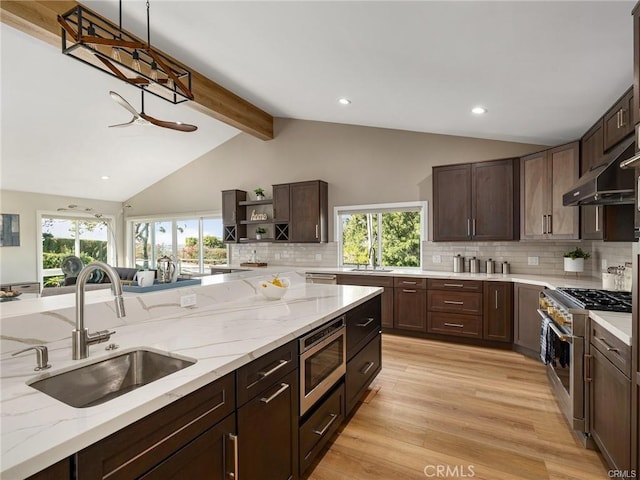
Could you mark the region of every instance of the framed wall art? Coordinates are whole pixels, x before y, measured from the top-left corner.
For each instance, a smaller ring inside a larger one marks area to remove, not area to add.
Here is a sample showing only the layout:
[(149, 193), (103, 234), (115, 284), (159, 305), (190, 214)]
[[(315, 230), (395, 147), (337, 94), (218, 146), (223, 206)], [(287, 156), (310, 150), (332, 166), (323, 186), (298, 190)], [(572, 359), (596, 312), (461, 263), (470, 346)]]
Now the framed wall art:
[(0, 246), (20, 246), (20, 229), (19, 214), (0, 214)]

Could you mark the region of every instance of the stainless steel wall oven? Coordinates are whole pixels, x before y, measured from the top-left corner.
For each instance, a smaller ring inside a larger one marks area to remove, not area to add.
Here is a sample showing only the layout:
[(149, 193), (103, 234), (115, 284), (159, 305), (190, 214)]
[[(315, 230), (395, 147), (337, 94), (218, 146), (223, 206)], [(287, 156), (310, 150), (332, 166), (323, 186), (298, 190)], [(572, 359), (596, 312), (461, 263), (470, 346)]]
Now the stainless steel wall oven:
[(345, 317), (341, 316), (304, 336), (299, 340), (300, 360), (300, 417), (304, 414), (346, 374), (346, 338)]

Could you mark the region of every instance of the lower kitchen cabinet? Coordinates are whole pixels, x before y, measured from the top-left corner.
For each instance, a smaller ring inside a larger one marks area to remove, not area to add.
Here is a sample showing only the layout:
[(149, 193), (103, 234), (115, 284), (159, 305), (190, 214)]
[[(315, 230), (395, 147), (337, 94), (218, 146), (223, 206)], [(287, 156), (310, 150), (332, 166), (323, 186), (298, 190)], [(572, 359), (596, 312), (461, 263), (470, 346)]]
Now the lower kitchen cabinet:
[(349, 415), (354, 409), (367, 388), (380, 371), (382, 363), (381, 352), (381, 335), (377, 335), (347, 363), (347, 370), (345, 380), (346, 415)]
[(626, 345), (601, 327), (592, 323), (591, 332), (591, 344), (588, 368), (590, 383), (589, 397), (590, 401), (589, 418), (591, 435), (612, 470), (628, 471), (631, 467), (631, 383), (630, 379), (631, 349)]
[(510, 282), (500, 282), (486, 281), (484, 284), (484, 293), (483, 306), (484, 310), (483, 319), (483, 339), (490, 340), (510, 343), (512, 341), (513, 309), (513, 284)]
[(537, 312), (539, 305), (539, 299), (540, 293), (546, 288), (541, 286), (516, 283), (514, 286), (514, 330), (513, 349), (528, 356), (539, 359), (540, 349), (541, 318)]
[[(273, 380), (271, 386), (244, 405), (237, 411), (238, 431), (239, 478), (258, 480), (285, 480), (297, 477), (298, 423), (298, 372), (297, 368), (289, 373)], [(186, 477), (190, 478), (204, 478), (202, 477)]]
[(465, 337), (482, 338), (483, 328), (483, 320), (482, 316), (483, 310), (483, 281), (453, 281), (429, 280), (428, 287), (428, 333), (451, 335)]
[(403, 277), (394, 277), (394, 328), (400, 330), (405, 330), (421, 332), (426, 332), (426, 279)]
[[(227, 478), (221, 467), (225, 462), (224, 439), (235, 432), (235, 385), (234, 374), (232, 373), (182, 398), (75, 454), (76, 476), (78, 480), (106, 478), (128, 480), (139, 478)], [(179, 473), (172, 477), (169, 472), (180, 472), (182, 468), (200, 474), (193, 476), (183, 476)], [(151, 474), (156, 467), (163, 476), (142, 477), (147, 473)]]
[(325, 399), (318, 403), (300, 426), (299, 431), (299, 454), (300, 476), (302, 476), (313, 464), (319, 457), (322, 452), (324, 447), (338, 429), (346, 417), (345, 410), (345, 387), (344, 382), (340, 382)]
[(394, 279), (392, 276), (366, 275), (356, 274), (352, 275), (346, 274), (337, 275), (337, 283), (341, 285), (349, 285), (372, 286), (383, 287), (384, 291), (381, 296), (381, 322), (383, 328), (394, 328)]
[(69, 459), (64, 459), (53, 465), (27, 478), (26, 480), (70, 480), (71, 467)]

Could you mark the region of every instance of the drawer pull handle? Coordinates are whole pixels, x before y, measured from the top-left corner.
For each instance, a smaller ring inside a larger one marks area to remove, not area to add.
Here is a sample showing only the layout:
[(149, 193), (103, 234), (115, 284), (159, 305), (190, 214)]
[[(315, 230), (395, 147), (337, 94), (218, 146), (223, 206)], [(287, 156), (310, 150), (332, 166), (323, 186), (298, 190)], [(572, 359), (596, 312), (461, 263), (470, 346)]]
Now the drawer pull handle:
[(462, 284), (455, 284), (445, 283), (444, 286), (447, 287), (451, 287), (462, 288), (465, 286)]
[(234, 434), (228, 434), (228, 438), (230, 439), (233, 444), (233, 472), (227, 472), (228, 478), (237, 480), (238, 476), (238, 436)]
[(462, 301), (456, 301), (444, 300), (445, 305), (446, 304), (459, 305), (464, 305), (464, 302)]
[(338, 417), (338, 415), (333, 413), (331, 414), (330, 415), (330, 419), (328, 423), (321, 429), (314, 429), (313, 432), (314, 433), (322, 437), (327, 431), (335, 421)]
[(365, 327), (372, 323), (375, 320), (374, 317), (368, 317), (367, 321), (363, 322), (365, 323), (360, 323), (356, 324), (356, 326), (361, 327)]
[(281, 383), (281, 386), (274, 394), (267, 398), (264, 397), (259, 400), (267, 405), (269, 403), (289, 388), (289, 385), (285, 383)]
[(599, 341), (603, 343), (607, 351), (619, 353), (619, 349), (612, 346), (603, 338), (599, 337), (596, 337)]
[(258, 372), (258, 376), (262, 379), (267, 377), (271, 375), (283, 367), (288, 363), (288, 360), (281, 359), (277, 365), (270, 370), (266, 372)]
[(451, 323), (445, 322), (444, 325), (445, 326), (449, 327), (464, 328), (464, 326), (463, 324)]
[(402, 291), (405, 293), (416, 293), (416, 290), (414, 289), (403, 289)]
[(365, 368), (360, 372), (362, 375), (366, 375), (369, 371), (375, 364), (375, 362), (367, 362), (367, 364)]
[(418, 283), (414, 281), (403, 281), (400, 283), (408, 285), (415, 285)]

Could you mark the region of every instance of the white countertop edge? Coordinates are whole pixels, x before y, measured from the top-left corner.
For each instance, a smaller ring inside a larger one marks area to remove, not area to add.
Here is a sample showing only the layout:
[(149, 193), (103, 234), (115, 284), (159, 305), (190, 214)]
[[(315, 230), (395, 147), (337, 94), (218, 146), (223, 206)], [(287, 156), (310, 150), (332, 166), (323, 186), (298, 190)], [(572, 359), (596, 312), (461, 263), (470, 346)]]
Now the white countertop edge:
[(626, 332), (624, 328), (629, 325), (630, 314), (613, 312), (593, 311), (589, 311), (589, 318), (604, 328), (609, 332), (630, 347), (632, 343), (632, 338), (631, 334)]
[[(38, 472), (139, 420), (148, 415), (216, 380), (284, 344), (345, 313), (381, 293), (382, 287), (349, 287), (345, 288), (357, 288), (367, 292), (354, 299), (348, 304), (324, 314), (319, 314), (310, 322), (283, 335), (268, 341), (259, 347), (235, 357), (213, 370), (200, 373), (194, 376), (188, 372), (188, 368), (197, 367), (198, 363), (173, 375), (163, 378), (104, 404), (93, 407), (78, 409), (70, 407), (35, 390), (28, 392), (42, 398), (44, 416), (48, 407), (61, 414), (76, 411), (79, 415), (92, 414), (105, 417), (100, 423), (78, 432), (70, 431), (66, 437), (59, 439), (59, 443), (53, 442), (38, 450), (39, 445), (29, 443), (27, 438), (11, 453), (12, 457), (8, 458), (8, 452), (3, 449), (0, 477), (8, 480), (25, 478)], [(83, 361), (83, 365), (92, 363), (139, 348), (154, 350), (160, 349), (140, 344), (127, 343), (119, 350), (106, 355), (102, 349), (93, 351), (91, 357)], [(50, 361), (56, 355), (64, 354), (70, 358), (70, 347), (50, 351)], [(71, 369), (68, 365), (50, 372), (55, 375)], [(180, 357), (190, 357), (189, 353), (162, 351)], [(24, 358), (24, 365), (31, 365), (33, 358)], [(171, 319), (161, 319), (158, 323), (171, 322)], [(39, 375), (27, 375), (30, 379)]]

